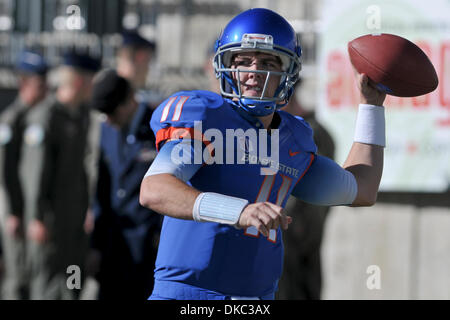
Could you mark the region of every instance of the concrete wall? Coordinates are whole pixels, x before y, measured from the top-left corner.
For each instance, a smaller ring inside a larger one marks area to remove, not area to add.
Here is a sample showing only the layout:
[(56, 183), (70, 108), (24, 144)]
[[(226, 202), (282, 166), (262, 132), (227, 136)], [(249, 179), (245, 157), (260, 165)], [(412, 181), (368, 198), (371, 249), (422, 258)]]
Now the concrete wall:
[[(359, 208), (337, 207), (331, 210), (326, 226), (325, 236), (322, 249), (324, 283), (322, 299), (450, 299), (450, 209), (446, 207), (432, 207), (420, 208), (409, 205), (401, 205), (380, 203), (371, 208)], [(380, 289), (368, 289), (367, 280), (374, 275), (373, 271), (367, 272), (368, 267), (373, 265), (378, 266), (380, 273)]]

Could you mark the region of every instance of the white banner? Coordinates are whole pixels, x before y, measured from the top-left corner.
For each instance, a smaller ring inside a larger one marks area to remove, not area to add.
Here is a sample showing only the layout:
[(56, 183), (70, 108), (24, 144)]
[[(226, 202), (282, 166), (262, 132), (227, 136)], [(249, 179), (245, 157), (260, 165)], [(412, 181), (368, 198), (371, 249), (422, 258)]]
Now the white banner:
[(400, 98), (388, 96), (385, 102), (386, 112), (387, 146), (385, 150), (385, 164), (381, 186), (381, 191), (396, 191), (441, 192), (449, 188), (450, 179), (450, 1), (442, 0), (375, 1), (357, 0), (323, 0), (322, 31), (319, 44), (319, 78), (318, 117), (335, 138), (337, 149), (337, 161), (342, 164), (352, 144), (359, 95), (347, 50), (347, 43), (357, 37), (372, 33), (392, 33), (406, 38), (415, 43), (424, 50), (434, 65), (439, 78), (439, 86), (433, 93), (415, 98)]

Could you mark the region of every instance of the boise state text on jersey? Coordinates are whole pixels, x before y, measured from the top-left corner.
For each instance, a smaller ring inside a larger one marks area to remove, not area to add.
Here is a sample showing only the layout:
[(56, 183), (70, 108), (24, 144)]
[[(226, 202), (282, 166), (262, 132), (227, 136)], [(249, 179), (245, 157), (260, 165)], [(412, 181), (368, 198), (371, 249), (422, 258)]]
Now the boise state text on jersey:
[[(176, 281), (218, 292), (227, 295), (250, 296), (264, 296), (275, 292), (282, 271), (283, 253), (281, 229), (271, 231), (270, 237), (265, 237), (250, 228), (240, 230), (228, 225), (209, 222), (203, 223), (177, 219), (165, 216), (162, 230), (155, 271), (155, 280)], [(304, 121), (285, 112), (279, 110), (279, 161), (277, 174), (261, 175), (262, 161), (250, 163), (215, 164), (203, 165), (189, 182), (193, 187), (203, 192), (214, 192), (246, 199), (251, 203), (267, 201), (284, 206), (294, 187), (306, 172), (313, 161), (316, 150), (310, 127)], [(219, 130), (225, 137), (227, 129), (259, 130), (258, 123), (250, 121), (241, 114), (231, 101), (223, 98), (219, 95), (208, 91), (190, 91), (174, 94), (161, 104), (153, 113), (151, 125), (156, 137), (157, 146), (166, 140), (184, 136), (183, 132), (188, 132), (194, 138), (194, 122), (201, 121), (203, 132), (209, 129)]]

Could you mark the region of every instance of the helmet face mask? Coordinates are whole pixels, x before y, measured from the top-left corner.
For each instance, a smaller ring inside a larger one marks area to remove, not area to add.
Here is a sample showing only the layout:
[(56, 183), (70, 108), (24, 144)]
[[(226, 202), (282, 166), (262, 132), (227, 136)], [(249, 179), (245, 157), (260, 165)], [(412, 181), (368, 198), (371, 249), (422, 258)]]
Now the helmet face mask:
[[(274, 12), (267, 9), (250, 9), (236, 16), (226, 27), (220, 38), (216, 42), (216, 53), (214, 57), (214, 65), (216, 77), (220, 79), (221, 94), (225, 97), (238, 101), (240, 106), (250, 113), (256, 116), (264, 116), (270, 114), (287, 103), (293, 91), (293, 86), (298, 79), (301, 66), (300, 58), (301, 49), (297, 44), (295, 32), (286, 20)], [(280, 59), (282, 67), (280, 71), (268, 70), (247, 70), (240, 68), (232, 68), (232, 56), (245, 52), (258, 52), (276, 56)], [(265, 77), (265, 84), (259, 96), (247, 96), (242, 94), (241, 89), (240, 75), (244, 73), (258, 73)], [(279, 77), (280, 81), (274, 95), (266, 98), (267, 84), (274, 77)]]

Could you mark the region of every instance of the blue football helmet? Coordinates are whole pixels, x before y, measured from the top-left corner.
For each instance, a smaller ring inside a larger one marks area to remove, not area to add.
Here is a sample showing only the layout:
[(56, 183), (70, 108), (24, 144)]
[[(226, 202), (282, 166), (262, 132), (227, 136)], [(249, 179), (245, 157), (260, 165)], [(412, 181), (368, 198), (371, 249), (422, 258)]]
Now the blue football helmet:
[[(217, 78), (220, 78), (221, 94), (227, 98), (238, 98), (238, 105), (254, 116), (265, 116), (286, 105), (293, 92), (293, 87), (298, 79), (301, 68), (301, 48), (298, 43), (295, 32), (290, 24), (280, 15), (270, 10), (262, 8), (255, 8), (243, 12), (236, 16), (228, 23), (215, 45), (215, 54), (213, 63)], [(242, 70), (231, 68), (232, 58), (235, 53), (255, 51), (276, 55), (282, 61), (282, 72), (263, 70)], [(239, 74), (243, 72), (261, 73), (266, 76), (264, 87), (259, 97), (243, 95), (240, 89)], [(280, 76), (280, 83), (273, 97), (264, 97), (270, 76)], [(235, 80), (233, 80), (233, 73), (236, 73)]]

